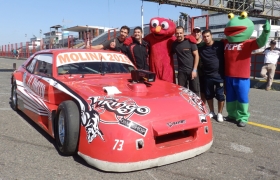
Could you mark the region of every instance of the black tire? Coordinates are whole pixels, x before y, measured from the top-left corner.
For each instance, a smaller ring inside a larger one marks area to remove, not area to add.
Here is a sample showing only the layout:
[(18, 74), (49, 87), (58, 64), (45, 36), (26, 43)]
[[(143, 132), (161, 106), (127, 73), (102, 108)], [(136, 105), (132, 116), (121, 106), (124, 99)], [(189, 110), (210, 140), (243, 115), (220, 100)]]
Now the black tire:
[(18, 108), (18, 104), (17, 91), (16, 93), (17, 87), (16, 82), (13, 82), (11, 90), (11, 108), (12, 106), (13, 110), (18, 111), (19, 109)]
[[(72, 155), (76, 154), (78, 146), (79, 135), (80, 123), (80, 115), (79, 110), (76, 103), (70, 100), (63, 102), (59, 105), (55, 121), (55, 138), (58, 149), (63, 155)], [(63, 131), (64, 133), (64, 139), (63, 136)], [(64, 132), (63, 130), (62, 126), (63, 128), (64, 126)]]

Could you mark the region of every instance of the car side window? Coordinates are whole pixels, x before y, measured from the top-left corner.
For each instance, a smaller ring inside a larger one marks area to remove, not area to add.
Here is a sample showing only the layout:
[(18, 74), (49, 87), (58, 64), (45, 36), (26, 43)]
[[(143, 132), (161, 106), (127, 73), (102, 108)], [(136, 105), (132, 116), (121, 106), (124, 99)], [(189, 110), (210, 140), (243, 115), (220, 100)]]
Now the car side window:
[(37, 62), (35, 66), (34, 74), (42, 76), (51, 77), (52, 77), (52, 64), (45, 62), (46, 61), (37, 60)]
[(34, 70), (37, 60), (35, 57), (32, 61), (31, 59), (31, 62), (28, 63), (26, 67), (26, 69), (29, 73), (33, 73), (34, 71)]

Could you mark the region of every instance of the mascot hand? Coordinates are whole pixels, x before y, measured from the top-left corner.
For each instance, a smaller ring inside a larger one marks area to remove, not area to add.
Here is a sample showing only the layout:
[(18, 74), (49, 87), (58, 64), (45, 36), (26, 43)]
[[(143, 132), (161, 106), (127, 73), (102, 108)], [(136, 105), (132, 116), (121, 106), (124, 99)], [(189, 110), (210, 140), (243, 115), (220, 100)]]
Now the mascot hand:
[(191, 42), (195, 44), (197, 43), (197, 41), (194, 36), (190, 35), (187, 35), (183, 38), (186, 39), (187, 39)]
[(124, 42), (123, 44), (127, 46), (128, 45), (132, 44), (133, 42), (133, 40), (131, 36), (129, 37), (127, 37)]
[(263, 27), (263, 31), (266, 33), (269, 33), (271, 28), (270, 24), (268, 20), (266, 20), (266, 23), (261, 27)]

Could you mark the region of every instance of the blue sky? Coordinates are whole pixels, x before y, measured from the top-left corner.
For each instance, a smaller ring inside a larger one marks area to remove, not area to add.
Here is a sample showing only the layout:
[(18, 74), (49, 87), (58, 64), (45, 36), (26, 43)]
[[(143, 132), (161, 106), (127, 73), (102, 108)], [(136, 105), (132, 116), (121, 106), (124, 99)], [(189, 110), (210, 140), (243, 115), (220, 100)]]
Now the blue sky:
[[(93, 26), (111, 27), (116, 28), (125, 25), (131, 27), (141, 25), (141, 10), (142, 0), (70, 0), (4, 0), (0, 0), (1, 7), (0, 16), (0, 45), (3, 45), (13, 43), (25, 42), (35, 35), (35, 36), (40, 37), (40, 28), (42, 31), (42, 38), (44, 33), (49, 32), (51, 26), (58, 25), (63, 25), (63, 19), (66, 26), (70, 27), (79, 25), (84, 26), (88, 25)], [(149, 23), (150, 18), (159, 16), (176, 20), (182, 11), (192, 16), (198, 16), (201, 14), (201, 10), (169, 5), (158, 5), (157, 3), (143, 2), (144, 12), (144, 23)]]

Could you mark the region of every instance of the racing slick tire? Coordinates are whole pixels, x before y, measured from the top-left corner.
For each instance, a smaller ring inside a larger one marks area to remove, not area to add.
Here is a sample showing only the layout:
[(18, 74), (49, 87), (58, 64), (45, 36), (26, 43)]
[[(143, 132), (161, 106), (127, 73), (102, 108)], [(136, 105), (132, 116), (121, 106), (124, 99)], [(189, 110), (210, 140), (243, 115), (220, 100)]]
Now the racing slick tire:
[(18, 108), (18, 104), (17, 91), (16, 93), (17, 87), (16, 82), (13, 82), (11, 90), (11, 106), (13, 110), (18, 111), (19, 110)]
[(79, 137), (80, 121), (80, 115), (79, 110), (76, 103), (70, 100), (61, 103), (58, 108), (57, 115), (55, 121), (55, 138), (57, 147), (60, 152), (64, 155), (72, 155), (76, 154), (77, 150)]

